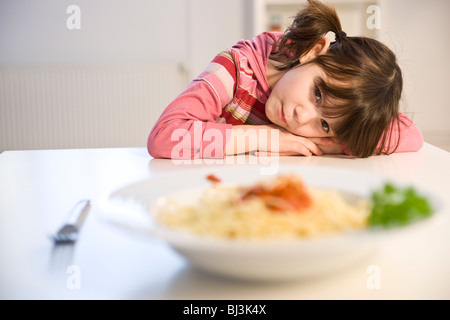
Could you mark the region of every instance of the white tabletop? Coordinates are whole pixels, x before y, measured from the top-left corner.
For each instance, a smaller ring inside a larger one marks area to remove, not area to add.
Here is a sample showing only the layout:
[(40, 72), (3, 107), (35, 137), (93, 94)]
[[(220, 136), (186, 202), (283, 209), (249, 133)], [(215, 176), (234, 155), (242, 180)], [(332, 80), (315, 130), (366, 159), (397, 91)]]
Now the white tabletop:
[[(392, 240), (368, 259), (343, 271), (321, 278), (283, 283), (253, 283), (229, 280), (205, 274), (194, 269), (180, 256), (160, 241), (124, 232), (107, 224), (100, 218), (102, 209), (98, 202), (123, 185), (167, 172), (199, 167), (248, 164), (268, 167), (267, 158), (256, 159), (252, 156), (233, 157), (214, 163), (179, 164), (170, 160), (152, 159), (143, 148), (6, 151), (0, 155), (0, 299), (239, 299), (450, 299), (450, 289), (450, 153), (426, 143), (420, 152), (377, 156), (366, 159), (353, 159), (342, 157), (281, 157), (275, 165), (326, 166), (354, 169), (378, 173), (417, 184), (434, 192), (444, 200), (444, 207), (439, 223), (430, 228)], [(78, 269), (59, 278), (48, 270), (53, 245), (48, 236), (59, 227), (74, 204), (83, 198), (92, 199), (92, 207), (81, 231), (80, 238), (75, 247), (73, 263)], [(377, 271), (379, 281), (376, 286), (369, 284), (374, 267)]]

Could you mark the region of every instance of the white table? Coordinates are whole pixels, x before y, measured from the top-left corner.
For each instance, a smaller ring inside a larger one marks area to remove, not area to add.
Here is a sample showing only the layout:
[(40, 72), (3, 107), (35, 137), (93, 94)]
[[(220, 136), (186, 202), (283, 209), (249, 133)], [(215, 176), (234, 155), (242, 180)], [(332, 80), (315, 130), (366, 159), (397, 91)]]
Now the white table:
[[(160, 241), (131, 234), (112, 227), (99, 218), (102, 209), (96, 203), (121, 186), (166, 172), (200, 167), (212, 164), (176, 164), (170, 160), (152, 159), (143, 148), (7, 151), (0, 154), (0, 298), (5, 299), (237, 299), (450, 299), (450, 153), (426, 143), (420, 152), (371, 157), (367, 159), (352, 159), (341, 157), (281, 157), (278, 165), (329, 166), (374, 172), (416, 183), (433, 191), (445, 201), (441, 222), (432, 228), (392, 240), (367, 260), (339, 273), (313, 280), (266, 284), (231, 281), (196, 271), (181, 257)], [(48, 235), (59, 227), (74, 204), (81, 198), (92, 199), (92, 207), (75, 248), (73, 264), (78, 266), (77, 283), (72, 285), (66, 281), (73, 273), (59, 279), (48, 271), (52, 245)], [(217, 163), (213, 165), (235, 165), (239, 159), (256, 166), (259, 160), (251, 156), (224, 159), (228, 164)], [(369, 266), (375, 266), (379, 272), (379, 286), (368, 285), (372, 270)]]

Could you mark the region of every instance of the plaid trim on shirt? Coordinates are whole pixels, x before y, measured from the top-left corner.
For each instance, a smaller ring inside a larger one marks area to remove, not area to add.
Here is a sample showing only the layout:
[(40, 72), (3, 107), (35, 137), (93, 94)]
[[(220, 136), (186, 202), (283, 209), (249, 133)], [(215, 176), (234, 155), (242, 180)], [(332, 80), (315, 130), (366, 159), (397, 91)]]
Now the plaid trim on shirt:
[(265, 104), (268, 98), (267, 93), (262, 88), (253, 71), (250, 67), (247, 57), (238, 54), (237, 50), (231, 49), (219, 53), (212, 61), (205, 70), (196, 80), (202, 80), (207, 82), (216, 92), (220, 96), (217, 92), (217, 88), (222, 87), (227, 92), (228, 100), (220, 116), (216, 122), (226, 123), (234, 125), (249, 124), (255, 125), (272, 124), (265, 114)]

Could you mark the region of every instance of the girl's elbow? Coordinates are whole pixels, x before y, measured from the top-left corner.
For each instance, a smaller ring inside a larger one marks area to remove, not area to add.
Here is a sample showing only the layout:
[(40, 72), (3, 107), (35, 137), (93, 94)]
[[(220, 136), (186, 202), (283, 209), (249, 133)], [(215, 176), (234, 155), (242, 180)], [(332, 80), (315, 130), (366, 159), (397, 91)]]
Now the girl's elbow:
[(156, 143), (151, 138), (151, 136), (150, 135), (147, 141), (147, 150), (150, 156), (154, 157), (155, 158), (159, 158), (159, 151)]
[(412, 151), (418, 151), (423, 147), (424, 141), (422, 133), (419, 130), (418, 133), (412, 144)]
[(150, 156), (154, 158), (170, 158), (170, 152), (168, 155), (165, 149), (166, 143), (160, 139), (158, 137), (154, 132), (151, 132), (147, 140), (147, 150)]
[(154, 158), (159, 158), (158, 147), (157, 149), (157, 144), (156, 144), (149, 138), (147, 142), (147, 150), (150, 156), (152, 156)]
[(400, 136), (400, 142), (396, 152), (414, 152), (418, 151), (423, 147), (424, 141), (422, 133), (419, 129), (415, 127), (415, 130), (411, 130), (405, 137)]
[(423, 146), (424, 142), (423, 135), (420, 129), (415, 126), (414, 127), (413, 133), (410, 140), (410, 148), (412, 152), (419, 151)]

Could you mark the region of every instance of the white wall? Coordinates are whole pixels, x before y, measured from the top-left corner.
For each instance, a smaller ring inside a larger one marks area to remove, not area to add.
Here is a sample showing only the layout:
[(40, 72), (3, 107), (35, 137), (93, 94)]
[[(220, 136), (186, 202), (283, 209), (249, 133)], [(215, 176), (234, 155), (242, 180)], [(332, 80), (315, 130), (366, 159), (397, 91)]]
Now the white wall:
[(449, 58), (450, 48), (450, 0), (389, 0), (384, 2), (382, 16), (382, 26), (380, 32), (381, 40), (388, 44), (397, 54), (404, 76), (405, 89), (404, 94), (404, 108), (412, 116), (415, 123), (422, 129), (426, 141), (438, 144), (450, 150), (450, 103), (448, 97), (450, 90), (450, 62)]
[[(96, 0), (1, 0), (0, 5), (0, 63), (5, 64), (76, 62), (111, 62), (165, 60), (181, 60), (186, 53), (186, 46), (184, 34), (186, 27), (186, 1), (176, 0), (152, 1), (138, 0), (118, 1)], [(67, 7), (72, 4), (77, 4), (81, 10), (81, 30), (69, 30), (66, 26), (66, 19), (70, 16), (66, 12)], [(177, 41), (167, 41), (173, 37)]]
[[(0, 0), (0, 65), (11, 65), (53, 63), (108, 63), (176, 61), (185, 63), (193, 74), (201, 71), (216, 53), (230, 46), (243, 37), (242, 24), (242, 4), (240, 0), (153, 0)], [(66, 20), (70, 15), (65, 12), (70, 4), (77, 4), (81, 10), (81, 30), (69, 30), (66, 26)]]
[[(15, 149), (144, 146), (149, 131), (163, 109), (187, 84), (190, 79), (200, 73), (216, 54), (242, 38), (241, 0), (229, 0), (225, 2), (218, 0), (0, 0), (0, 151)], [(73, 13), (66, 9), (73, 4), (80, 8), (80, 29), (70, 30), (65, 23)], [(182, 65), (184, 73), (177, 71), (176, 65)], [(162, 71), (161, 65), (169, 67)]]
[(192, 75), (195, 76), (199, 74), (215, 56), (219, 52), (232, 46), (239, 40), (244, 38), (244, 31), (243, 2), (248, 0), (188, 0), (188, 5), (190, 9), (189, 16), (190, 20), (188, 24), (190, 28), (188, 35), (188, 51), (189, 57), (192, 67)]

